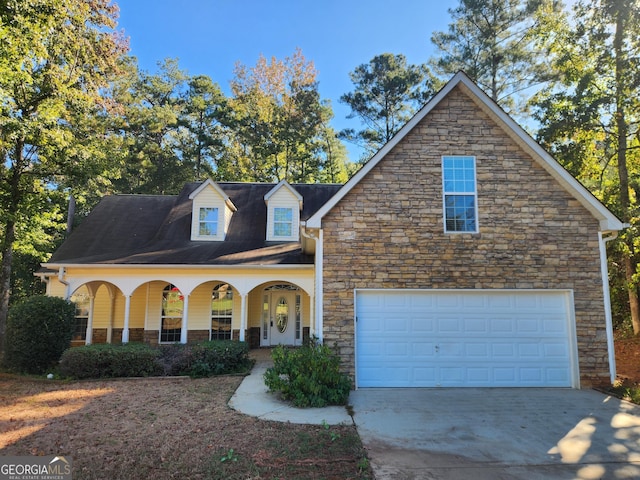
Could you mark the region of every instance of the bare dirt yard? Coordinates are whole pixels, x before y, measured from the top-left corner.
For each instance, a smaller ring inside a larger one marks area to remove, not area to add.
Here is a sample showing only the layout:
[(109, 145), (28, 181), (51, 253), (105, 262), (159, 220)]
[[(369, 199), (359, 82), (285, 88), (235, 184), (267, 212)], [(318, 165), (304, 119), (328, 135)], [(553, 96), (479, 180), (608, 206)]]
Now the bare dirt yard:
[(616, 338), (614, 343), (615, 347), (616, 369), (618, 377), (622, 382), (634, 385), (640, 385), (640, 336), (628, 338)]
[(200, 379), (174, 378), (68, 382), (29, 378), (0, 374), (0, 455), (60, 455), (72, 458), (74, 479), (136, 479), (143, 478), (166, 479), (345, 479), (372, 478), (365, 452), (354, 426), (312, 426), (264, 421), (233, 411), (226, 404), (243, 378), (235, 376)]
[[(313, 426), (264, 421), (233, 411), (226, 404), (243, 378), (235, 376), (202, 379), (174, 378), (65, 382), (0, 374), (0, 455), (62, 455), (73, 459), (73, 479), (137, 479), (142, 478), (167, 479), (178, 478), (201, 479), (356, 479), (373, 478), (365, 453), (354, 426)], [(616, 338), (615, 347), (618, 378), (629, 386), (640, 384), (640, 337), (634, 338)]]

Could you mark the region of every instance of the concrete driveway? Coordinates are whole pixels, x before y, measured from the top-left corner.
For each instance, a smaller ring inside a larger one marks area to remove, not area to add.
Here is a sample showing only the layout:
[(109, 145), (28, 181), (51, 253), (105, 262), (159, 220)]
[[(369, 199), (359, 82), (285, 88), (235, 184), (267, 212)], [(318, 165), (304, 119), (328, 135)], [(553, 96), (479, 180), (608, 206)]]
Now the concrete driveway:
[(350, 399), (358, 432), (366, 448), (377, 479), (471, 479), (475, 480), (518, 479), (640, 479), (640, 407), (591, 390), (553, 389), (467, 389), (371, 389), (352, 391)]

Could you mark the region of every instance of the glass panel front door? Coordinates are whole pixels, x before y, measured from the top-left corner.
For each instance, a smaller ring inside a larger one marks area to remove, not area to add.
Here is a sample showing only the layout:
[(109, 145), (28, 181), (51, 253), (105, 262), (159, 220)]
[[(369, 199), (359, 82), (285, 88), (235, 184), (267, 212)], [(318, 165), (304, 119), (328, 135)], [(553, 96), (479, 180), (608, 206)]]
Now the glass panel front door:
[[(295, 340), (296, 326), (296, 291), (271, 291), (265, 293), (265, 306), (261, 339), (261, 345), (265, 346), (278, 345), (292, 345), (296, 344)], [(269, 305), (267, 310), (266, 300)], [(268, 319), (266, 314), (268, 311)]]

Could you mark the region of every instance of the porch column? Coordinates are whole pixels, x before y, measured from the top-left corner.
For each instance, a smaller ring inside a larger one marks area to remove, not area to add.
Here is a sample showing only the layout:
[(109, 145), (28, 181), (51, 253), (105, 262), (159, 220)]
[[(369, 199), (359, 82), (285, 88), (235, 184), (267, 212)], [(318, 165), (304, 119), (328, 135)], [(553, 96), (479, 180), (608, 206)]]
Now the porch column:
[(130, 311), (131, 295), (126, 295), (125, 298), (124, 324), (122, 334), (122, 343), (129, 343), (129, 331)]
[(247, 308), (248, 294), (241, 294), (241, 319), (239, 337), (239, 341), (245, 341), (245, 331), (247, 327), (247, 314), (248, 316)]
[(310, 294), (310, 313), (309, 326), (310, 328), (309, 335), (311, 339), (314, 335), (316, 331), (316, 327), (315, 323), (316, 319), (315, 310), (315, 298), (316, 298), (314, 294)]
[(184, 295), (183, 306), (182, 321), (181, 334), (180, 343), (185, 344), (187, 343), (188, 323), (188, 313), (189, 295)]
[(95, 296), (90, 294), (89, 301), (90, 299), (89, 306), (88, 319), (86, 333), (86, 337), (85, 344), (89, 346), (92, 342), (93, 317), (94, 313), (94, 308)]
[(111, 300), (110, 304), (109, 321), (107, 331), (107, 337), (106, 341), (108, 344), (112, 344), (113, 335), (112, 337), (113, 331), (114, 320), (115, 314), (115, 308), (116, 300), (115, 293), (109, 289), (110, 299)]

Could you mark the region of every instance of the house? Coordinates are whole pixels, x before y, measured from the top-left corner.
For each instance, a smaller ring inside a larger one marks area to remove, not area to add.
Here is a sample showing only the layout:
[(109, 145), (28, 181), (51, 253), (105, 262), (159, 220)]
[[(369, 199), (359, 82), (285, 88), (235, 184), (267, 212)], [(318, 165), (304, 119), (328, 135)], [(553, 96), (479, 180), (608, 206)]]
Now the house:
[(179, 196), (106, 196), (45, 265), (48, 293), (79, 300), (78, 341), (87, 342), (145, 341), (150, 343), (185, 342), (213, 338), (231, 338), (248, 341), (252, 348), (277, 344), (296, 345), (312, 334), (336, 349), (357, 387), (510, 386), (581, 387), (607, 384), (616, 378), (605, 244), (625, 226), (492, 101), (463, 73), (458, 74), (386, 145), (344, 185), (253, 184), (204, 182), (186, 185)]

